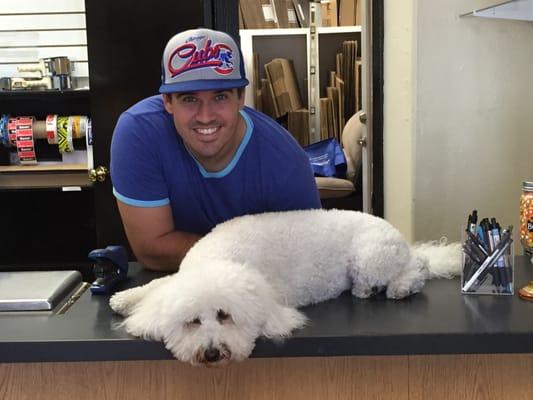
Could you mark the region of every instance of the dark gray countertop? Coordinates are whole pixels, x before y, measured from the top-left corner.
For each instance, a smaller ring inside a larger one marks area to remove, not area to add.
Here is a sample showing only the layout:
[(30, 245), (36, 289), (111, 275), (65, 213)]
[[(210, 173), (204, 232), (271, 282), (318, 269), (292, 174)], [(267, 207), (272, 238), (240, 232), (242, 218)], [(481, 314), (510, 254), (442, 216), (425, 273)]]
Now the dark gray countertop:
[[(348, 292), (335, 299), (303, 308), (310, 321), (309, 326), (295, 332), (292, 337), (279, 344), (260, 338), (251, 357), (337, 356), (351, 355), (467, 354), (472, 353), (533, 353), (533, 302), (522, 301), (518, 296), (461, 295), (458, 279), (448, 280), (430, 280), (422, 292), (407, 299), (396, 301), (388, 300), (381, 296), (366, 300), (355, 299)], [(121, 330), (113, 329), (113, 324), (122, 319), (113, 313), (108, 304), (108, 296), (94, 296), (88, 291), (63, 315), (36, 315), (0, 313), (0, 362), (23, 362), (172, 359), (162, 343), (144, 341), (130, 336)], [(533, 267), (526, 257), (516, 257), (515, 292), (533, 278)], [(144, 283), (162, 274), (144, 271), (136, 264), (130, 264), (130, 278), (120, 288), (132, 287)]]

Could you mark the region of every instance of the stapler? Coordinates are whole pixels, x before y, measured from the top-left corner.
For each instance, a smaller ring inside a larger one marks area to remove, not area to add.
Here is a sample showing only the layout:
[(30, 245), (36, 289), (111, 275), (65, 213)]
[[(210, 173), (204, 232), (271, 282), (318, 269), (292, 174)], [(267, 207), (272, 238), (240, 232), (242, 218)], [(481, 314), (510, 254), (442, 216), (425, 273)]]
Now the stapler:
[(91, 284), (90, 289), (93, 294), (110, 294), (116, 284), (126, 279), (128, 268), (128, 256), (124, 246), (112, 245), (102, 249), (98, 249), (92, 250), (87, 257), (95, 262), (93, 269), (96, 278), (94, 282)]

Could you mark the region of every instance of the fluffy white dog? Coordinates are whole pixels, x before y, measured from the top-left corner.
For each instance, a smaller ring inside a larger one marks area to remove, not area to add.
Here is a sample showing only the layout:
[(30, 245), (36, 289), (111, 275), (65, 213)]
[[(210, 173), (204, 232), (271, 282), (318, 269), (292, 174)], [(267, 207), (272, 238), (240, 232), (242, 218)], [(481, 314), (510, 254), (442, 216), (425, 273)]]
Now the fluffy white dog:
[(194, 245), (181, 263), (179, 272), (153, 281), (143, 286), (116, 293), (109, 302), (113, 310), (127, 317), (122, 324), (130, 334), (153, 340), (161, 340), (177, 359), (197, 365), (219, 366), (233, 360), (243, 360), (250, 355), (259, 336), (277, 339), (288, 336), (292, 330), (302, 327), (307, 320), (297, 307), (334, 298), (349, 288), (354, 296), (365, 299), (383, 288), (388, 298), (399, 299), (421, 290), (426, 279), (435, 276), (452, 276), (460, 271), (460, 245), (427, 244), (421, 247), (410, 247), (395, 228), (383, 219), (360, 212), (334, 210), (309, 210), (261, 214), (239, 217), (221, 224)]

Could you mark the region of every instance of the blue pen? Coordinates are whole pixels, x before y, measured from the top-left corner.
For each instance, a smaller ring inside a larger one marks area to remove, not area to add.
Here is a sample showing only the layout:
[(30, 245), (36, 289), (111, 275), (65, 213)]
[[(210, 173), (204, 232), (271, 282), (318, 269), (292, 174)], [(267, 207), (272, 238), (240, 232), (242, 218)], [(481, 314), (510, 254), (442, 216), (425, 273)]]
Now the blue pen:
[[(505, 280), (505, 287), (507, 292), (510, 293), (512, 292), (512, 276), (511, 263), (507, 268), (504, 255), (500, 256), (498, 259), (496, 265), (501, 268), (502, 274)], [(493, 231), (494, 241), (496, 247), (501, 241), (501, 228), (499, 224), (493, 219), (492, 223), (494, 227)], [(513, 229), (511, 226), (509, 230)]]
[(479, 226), (478, 224), (476, 231), (477, 229), (477, 236), (479, 239), (481, 243), (485, 249), (489, 254), (490, 250), (491, 249), (486, 249), (485, 246), (485, 241), (483, 229), (480, 224)]
[[(499, 224), (496, 222), (495, 218), (491, 218), (491, 228), (492, 236), (495, 248), (498, 244), (499, 244), (501, 239), (500, 236)], [(496, 265), (499, 267), (505, 267), (505, 262), (502, 256), (498, 260)]]

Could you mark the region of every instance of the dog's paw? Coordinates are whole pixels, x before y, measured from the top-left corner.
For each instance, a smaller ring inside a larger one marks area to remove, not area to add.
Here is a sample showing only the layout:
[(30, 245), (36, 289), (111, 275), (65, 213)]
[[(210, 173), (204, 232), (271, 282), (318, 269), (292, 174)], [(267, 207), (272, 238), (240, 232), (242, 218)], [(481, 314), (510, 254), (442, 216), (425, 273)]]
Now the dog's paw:
[(388, 285), (386, 292), (387, 298), (394, 299), (402, 299), (409, 296), (414, 294), (420, 292), (424, 286), (425, 282), (423, 279), (410, 282), (394, 282)]
[(135, 297), (135, 289), (130, 289), (115, 293), (110, 299), (109, 304), (113, 311), (124, 316), (126, 316), (130, 314), (136, 302), (134, 299)]
[(409, 287), (389, 286), (387, 289), (386, 294), (387, 298), (392, 299), (401, 299), (415, 293), (415, 292), (410, 289)]
[(358, 298), (365, 299), (370, 297), (376, 294), (375, 289), (367, 285), (362, 285), (358, 284), (353, 287), (351, 291), (353, 296)]

